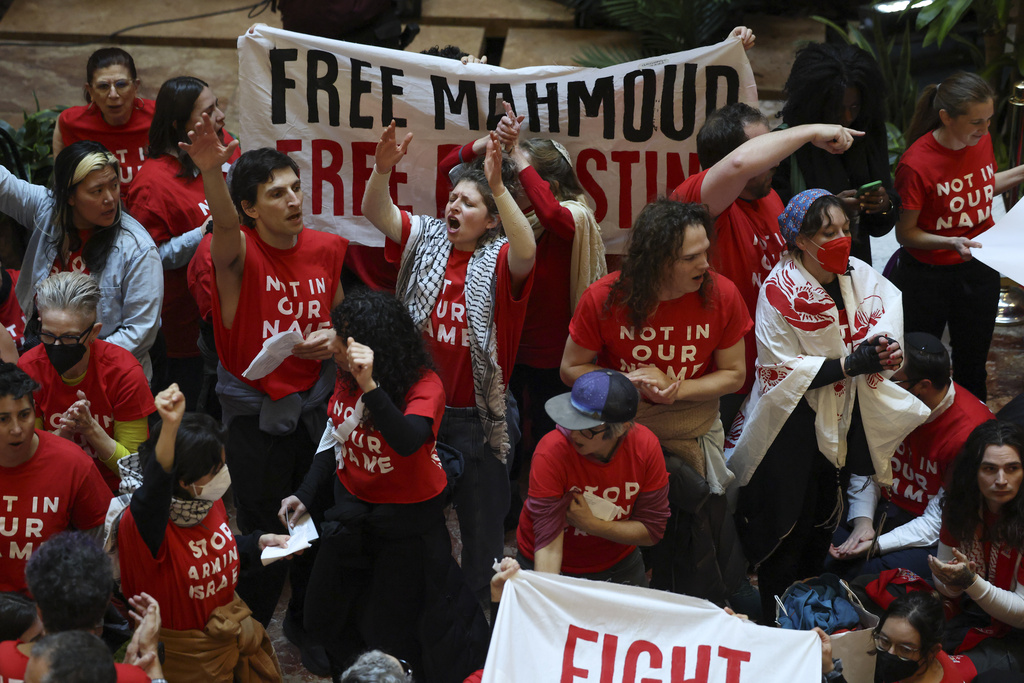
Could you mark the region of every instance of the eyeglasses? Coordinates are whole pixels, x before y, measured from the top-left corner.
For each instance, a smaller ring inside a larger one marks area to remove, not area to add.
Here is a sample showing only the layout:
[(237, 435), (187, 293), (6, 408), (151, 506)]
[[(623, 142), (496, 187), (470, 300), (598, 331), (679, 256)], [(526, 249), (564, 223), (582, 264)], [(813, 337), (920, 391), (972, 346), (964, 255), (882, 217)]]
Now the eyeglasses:
[(399, 663), (402, 667), (404, 675), (411, 681), (412, 679), (413, 670), (410, 664), (406, 661), (402, 659), (396, 658)]
[(56, 336), (50, 333), (43, 331), (39, 331), (39, 337), (42, 343), (49, 345), (55, 344), (59, 341), (61, 345), (80, 344), (82, 339), (92, 332), (95, 327), (96, 323), (95, 322), (79, 335), (67, 334)]
[(121, 79), (112, 83), (104, 81), (99, 82), (93, 86), (94, 89), (105, 95), (109, 94), (111, 88), (116, 89), (119, 93), (123, 93), (136, 82), (134, 80)]
[(904, 389), (908, 389), (918, 382), (914, 380), (908, 378), (899, 380), (892, 379), (891, 381), (899, 386)]
[(916, 648), (900, 643), (894, 644), (892, 640), (882, 633), (876, 631), (873, 635), (873, 640), (876, 648), (880, 651), (887, 652), (893, 648), (896, 656), (905, 661), (916, 661), (920, 653), (920, 648)]
[(589, 429), (585, 429), (579, 430), (581, 435), (588, 439), (592, 439), (608, 431), (608, 425), (602, 425), (597, 428)]

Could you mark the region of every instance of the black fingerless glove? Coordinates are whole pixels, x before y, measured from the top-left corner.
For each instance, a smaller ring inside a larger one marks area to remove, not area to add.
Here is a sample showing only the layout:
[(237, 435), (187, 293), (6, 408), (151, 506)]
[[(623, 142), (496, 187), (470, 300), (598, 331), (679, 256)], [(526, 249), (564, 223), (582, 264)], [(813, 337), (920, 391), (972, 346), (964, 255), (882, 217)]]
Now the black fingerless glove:
[(844, 361), (844, 370), (849, 377), (866, 374), (880, 372), (884, 369), (878, 354), (877, 346), (885, 337), (878, 336), (862, 342)]

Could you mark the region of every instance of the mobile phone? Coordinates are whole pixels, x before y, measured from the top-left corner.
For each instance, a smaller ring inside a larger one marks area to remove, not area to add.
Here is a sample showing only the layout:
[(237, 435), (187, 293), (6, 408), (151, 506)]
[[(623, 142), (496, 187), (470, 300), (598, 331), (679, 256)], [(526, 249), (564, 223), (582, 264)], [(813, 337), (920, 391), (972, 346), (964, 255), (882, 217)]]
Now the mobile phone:
[(881, 180), (877, 180), (865, 184), (860, 187), (857, 192), (857, 196), (861, 197), (879, 187), (883, 184)]

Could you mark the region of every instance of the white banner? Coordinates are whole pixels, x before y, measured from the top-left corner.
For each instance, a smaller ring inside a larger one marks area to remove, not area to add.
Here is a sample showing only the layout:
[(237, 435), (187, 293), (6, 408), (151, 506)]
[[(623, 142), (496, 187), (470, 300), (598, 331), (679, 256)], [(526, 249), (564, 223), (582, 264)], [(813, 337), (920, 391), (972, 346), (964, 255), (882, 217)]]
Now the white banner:
[(568, 149), (611, 252), (621, 252), (632, 219), (648, 201), (667, 194), (698, 168), (695, 139), (708, 111), (738, 100), (757, 105), (757, 93), (751, 68), (739, 41), (734, 38), (710, 47), (600, 69), (560, 66), (532, 67), (513, 70), (319, 38), (258, 25), (238, 39), (240, 139), (244, 150), (270, 146), (289, 153), (301, 167), (306, 226), (337, 233), (357, 243), (380, 246), (384, 238), (361, 215), (361, 198), (374, 161), (374, 151), (382, 129), (394, 118), (398, 123), (398, 140), (409, 130), (415, 134), (407, 156), (391, 176), (391, 192), (398, 205), (418, 214), (442, 215), (450, 187), (447, 178), (438, 175), (437, 164), (448, 152), (494, 129), (504, 112), (503, 100), (526, 117), (521, 136), (557, 139)]
[[(1024, 222), (1024, 201), (1018, 201), (1014, 207), (997, 221), (992, 228), (972, 239), (984, 246), (971, 250), (972, 256), (1019, 284), (1024, 284), (1024, 232), (1021, 227)], [(994, 201), (1002, 201), (998, 196)]]
[(597, 683), (821, 683), (821, 643), (816, 633), (764, 627), (731, 616), (709, 602), (666, 592), (520, 570), (505, 585), (484, 670), (483, 683), (571, 683), (582, 680)]

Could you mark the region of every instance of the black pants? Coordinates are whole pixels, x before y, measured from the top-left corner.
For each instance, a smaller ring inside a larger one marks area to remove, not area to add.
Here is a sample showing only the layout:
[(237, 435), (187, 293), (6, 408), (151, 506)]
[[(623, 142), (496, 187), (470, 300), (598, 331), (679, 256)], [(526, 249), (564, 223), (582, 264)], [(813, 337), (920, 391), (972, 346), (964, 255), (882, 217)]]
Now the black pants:
[(891, 281), (903, 292), (905, 332), (926, 332), (940, 338), (948, 323), (952, 353), (953, 379), (983, 401), (987, 400), (987, 381), (986, 363), (997, 314), (1000, 283), (999, 273), (975, 259), (960, 264), (947, 266), (934, 266), (922, 263), (903, 250), (890, 276)]
[[(259, 430), (259, 415), (237, 416), (229, 426), (226, 453), (235, 499), (238, 526), (243, 534), (255, 532), (288, 534), (277, 516), (281, 500), (298, 490), (312, 462), (316, 445), (301, 423), (293, 433), (281, 436), (272, 435)], [(253, 612), (253, 616), (266, 627), (272, 617), (290, 571), (292, 594), (288, 610), (297, 610), (296, 615), (300, 615), (304, 603), (306, 586), (315, 556), (315, 546), (287, 562), (280, 561), (270, 565), (256, 575), (239, 583), (238, 592)]]
[(555, 428), (555, 424), (547, 414), (544, 407), (547, 400), (570, 390), (562, 383), (558, 368), (538, 368), (517, 363), (510, 378), (509, 389), (517, 402), (519, 409), (522, 435), (516, 447), (514, 460), (510, 474), (512, 496), (511, 513), (515, 518), (506, 522), (506, 529), (516, 528), (518, 522), (519, 514), (528, 492), (520, 489), (518, 482), (525, 482), (528, 486), (530, 466), (534, 449), (541, 438)]

